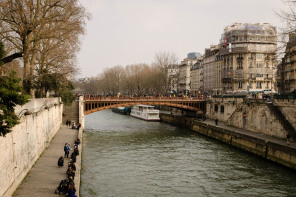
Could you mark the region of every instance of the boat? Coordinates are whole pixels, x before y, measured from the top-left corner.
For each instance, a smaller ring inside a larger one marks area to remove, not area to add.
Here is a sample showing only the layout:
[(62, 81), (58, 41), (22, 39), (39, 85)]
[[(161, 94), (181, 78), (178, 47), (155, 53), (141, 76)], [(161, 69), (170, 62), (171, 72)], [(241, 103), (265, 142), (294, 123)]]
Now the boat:
[(118, 113), (126, 115), (129, 115), (131, 112), (131, 107), (115, 107), (117, 108), (112, 108), (112, 112)]
[(159, 114), (159, 110), (155, 109), (154, 110), (154, 106), (146, 105), (134, 105), (131, 110), (130, 116), (131, 115), (133, 117), (148, 121), (160, 121)]

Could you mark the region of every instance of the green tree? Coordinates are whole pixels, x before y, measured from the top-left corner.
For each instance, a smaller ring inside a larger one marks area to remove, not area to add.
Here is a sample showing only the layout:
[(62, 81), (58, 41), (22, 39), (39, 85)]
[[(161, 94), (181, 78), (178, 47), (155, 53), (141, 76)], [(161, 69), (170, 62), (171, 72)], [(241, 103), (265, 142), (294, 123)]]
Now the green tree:
[(12, 127), (19, 123), (19, 118), (15, 115), (14, 111), (14, 107), (17, 105), (21, 105), (25, 104), (28, 100), (28, 96), (21, 94), (22, 90), (22, 88), (20, 84), (20, 79), (16, 77), (16, 73), (15, 72), (11, 72), (8, 76), (0, 76), (0, 136), (4, 136), (8, 133), (10, 132)]
[(71, 105), (75, 97), (72, 92), (73, 89), (74, 91), (74, 87), (71, 81), (68, 80), (63, 74), (57, 73), (48, 73), (48, 72), (41, 75), (35, 80), (35, 89), (40, 90), (36, 93), (40, 95), (40, 97), (44, 97), (45, 96), (47, 92), (54, 92), (54, 96), (62, 97), (61, 98), (63, 102), (63, 103), (67, 105)]
[[(14, 107), (17, 105), (21, 105), (25, 104), (28, 100), (28, 96), (21, 94), (22, 90), (22, 86), (20, 84), (20, 79), (16, 77), (16, 73), (13, 71), (7, 76), (0, 76), (0, 136), (4, 136), (9, 132), (10, 132), (12, 127), (19, 123), (18, 120), (19, 120), (17, 116), (15, 115), (14, 111)], [(0, 59), (2, 59), (3, 58), (5, 53), (3, 44), (0, 41)], [(2, 63), (0, 60), (0, 65), (1, 67)]]

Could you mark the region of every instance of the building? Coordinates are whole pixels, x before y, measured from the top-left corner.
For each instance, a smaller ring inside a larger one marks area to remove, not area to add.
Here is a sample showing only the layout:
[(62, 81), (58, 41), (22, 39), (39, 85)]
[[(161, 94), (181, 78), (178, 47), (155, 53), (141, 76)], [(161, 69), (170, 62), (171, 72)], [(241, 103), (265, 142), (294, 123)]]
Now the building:
[(204, 57), (202, 62), (203, 74), (203, 86), (204, 92), (211, 95), (212, 93), (213, 95), (213, 91), (215, 88), (215, 76), (216, 72), (215, 67), (216, 69), (215, 60), (216, 62), (216, 57), (219, 51), (219, 46), (217, 45), (213, 45), (209, 48), (206, 48), (205, 51)]
[(188, 94), (190, 91), (190, 70), (193, 65), (197, 62), (197, 58), (193, 59), (189, 58), (185, 58), (181, 63), (179, 66), (180, 71), (179, 75), (178, 88), (178, 93)]
[(287, 44), (284, 57), (282, 60), (281, 64), (278, 65), (277, 76), (276, 82), (279, 92), (292, 92), (296, 90), (296, 31), (295, 33), (289, 34), (289, 40)]
[(188, 59), (194, 59), (198, 58), (202, 56), (203, 55), (197, 52), (190, 52), (192, 53), (188, 53), (187, 56)]
[(220, 52), (220, 48), (218, 54), (216, 54), (215, 64), (214, 79), (214, 85), (213, 94), (216, 95), (222, 94), (223, 90), (222, 79), (222, 73), (223, 57), (221, 53)]
[(219, 52), (219, 57), (222, 62), (221, 76), (223, 89), (223, 92), (231, 91), (238, 92), (269, 92), (274, 91), (273, 72), (275, 68), (275, 57), (277, 45), (276, 32), (276, 28), (267, 23), (261, 24), (252, 24), (248, 23), (244, 24), (240, 23), (236, 23), (225, 28), (220, 43), (221, 48)]
[(179, 65), (177, 64), (172, 64), (167, 67), (167, 72), (168, 88), (168, 92), (171, 93), (175, 93), (173, 94), (177, 93), (178, 84), (179, 70)]
[(201, 79), (202, 77), (201, 73), (202, 73), (201, 63), (202, 59), (201, 57), (200, 57), (195, 64), (191, 67), (190, 72), (190, 93), (195, 94), (199, 94), (203, 92), (203, 84)]

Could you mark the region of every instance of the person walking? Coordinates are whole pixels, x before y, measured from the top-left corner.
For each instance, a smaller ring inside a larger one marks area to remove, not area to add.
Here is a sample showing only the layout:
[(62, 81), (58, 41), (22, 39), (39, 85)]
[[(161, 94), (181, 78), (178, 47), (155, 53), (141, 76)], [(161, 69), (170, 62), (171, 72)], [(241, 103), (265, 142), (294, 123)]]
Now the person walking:
[(67, 158), (69, 158), (69, 154), (71, 149), (70, 146), (70, 144), (67, 144)]
[(215, 123), (217, 127), (218, 124), (218, 119), (215, 119)]
[(65, 143), (64, 150), (65, 155), (63, 156), (66, 158), (68, 158), (69, 153), (68, 150), (67, 143)]

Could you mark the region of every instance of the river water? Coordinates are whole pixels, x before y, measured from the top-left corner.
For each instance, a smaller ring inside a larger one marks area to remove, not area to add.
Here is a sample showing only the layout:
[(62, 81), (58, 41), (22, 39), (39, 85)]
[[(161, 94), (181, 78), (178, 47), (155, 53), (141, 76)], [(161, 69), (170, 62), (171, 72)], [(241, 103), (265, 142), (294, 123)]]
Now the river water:
[(148, 122), (127, 116), (114, 113), (109, 110), (104, 110), (86, 116), (82, 156), (83, 160), (82, 164), (80, 193), (82, 197), (93, 196), (186, 196), (296, 196), (296, 173), (292, 170), (237, 149), (191, 131), (158, 122)]

